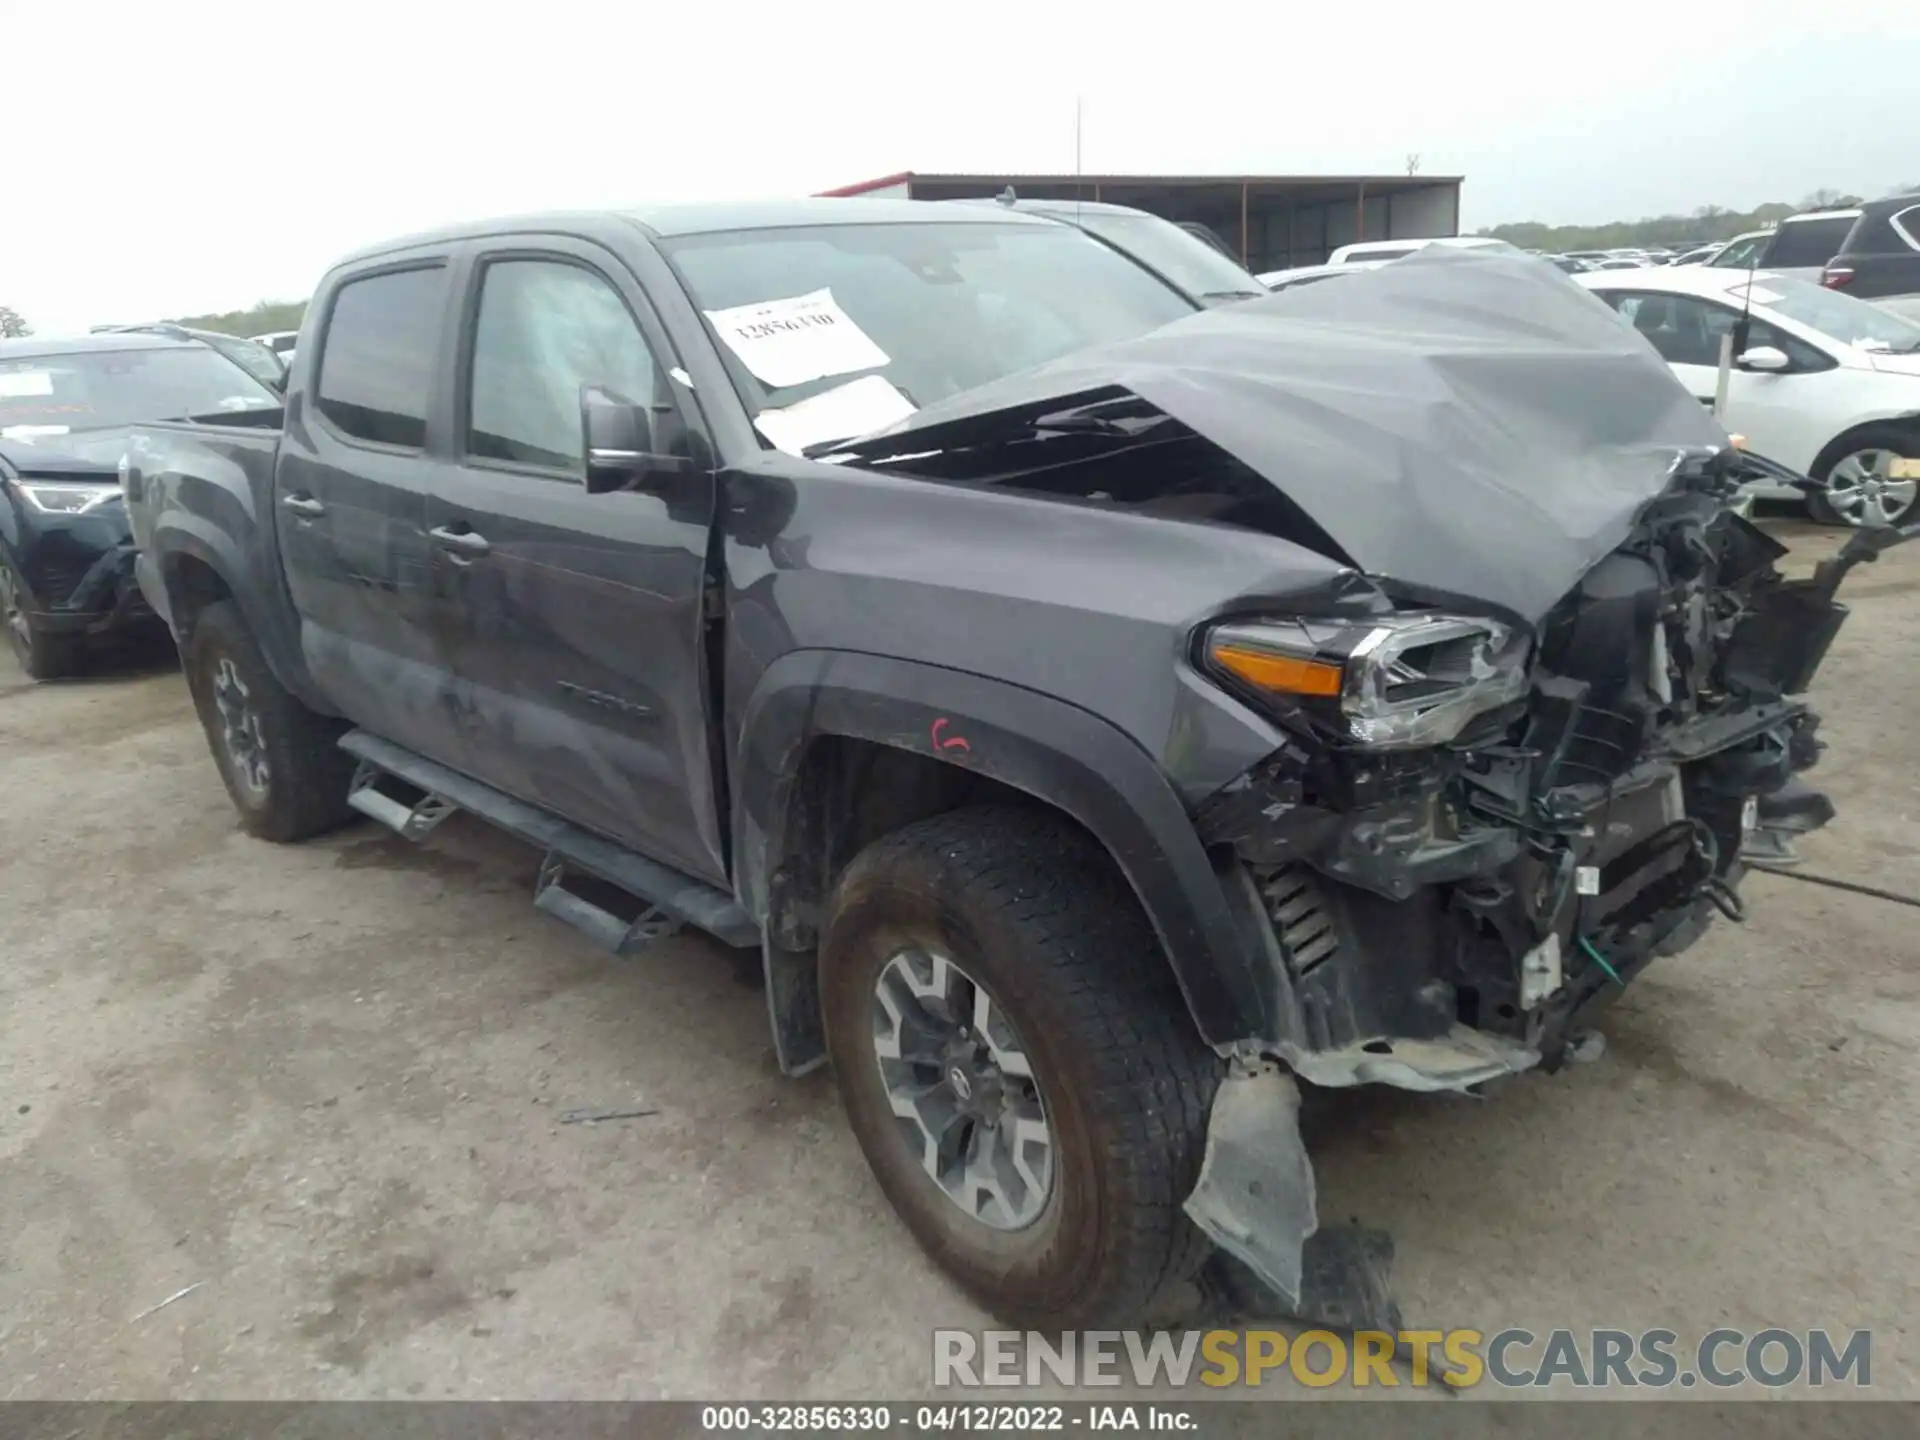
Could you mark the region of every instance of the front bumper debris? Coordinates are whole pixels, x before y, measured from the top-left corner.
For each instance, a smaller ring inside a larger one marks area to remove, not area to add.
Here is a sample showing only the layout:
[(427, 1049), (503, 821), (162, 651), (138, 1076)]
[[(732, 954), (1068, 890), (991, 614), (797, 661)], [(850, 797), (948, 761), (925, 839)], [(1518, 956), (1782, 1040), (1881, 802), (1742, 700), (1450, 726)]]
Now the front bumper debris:
[(1190, 1219), (1221, 1248), (1275, 1290), (1291, 1312), (1301, 1303), (1302, 1249), (1317, 1227), (1314, 1174), (1299, 1129), (1300, 1092), (1294, 1078), (1273, 1065), (1232, 1073), (1219, 1087), (1212, 1107), (1201, 1174), (1184, 1207)]
[(1299, 1126), (1300, 1078), (1328, 1088), (1377, 1082), (1420, 1092), (1464, 1092), (1531, 1068), (1555, 1069), (1576, 1051), (1584, 1026), (1655, 958), (1687, 949), (1717, 915), (1739, 922), (1745, 859), (1784, 863), (1794, 839), (1833, 818), (1831, 801), (1799, 778), (1823, 749), (1803, 694), (1846, 614), (1833, 595), (1845, 572), (1920, 530), (1860, 532), (1807, 580), (1783, 580), (1772, 567), (1781, 549), (1736, 515), (1682, 497), (1583, 582), (1545, 638), (1530, 699), (1454, 746), (1395, 756), (1319, 750), (1303, 735), (1202, 806), (1196, 818), (1206, 843), (1234, 854), (1221, 871), (1243, 932), (1261, 951), (1270, 1031), (1237, 1047), (1211, 1116), (1205, 1160), (1186, 1212), (1275, 1307), (1296, 1317), (1389, 1313), (1383, 1252), (1319, 1229), (1313, 1174)]

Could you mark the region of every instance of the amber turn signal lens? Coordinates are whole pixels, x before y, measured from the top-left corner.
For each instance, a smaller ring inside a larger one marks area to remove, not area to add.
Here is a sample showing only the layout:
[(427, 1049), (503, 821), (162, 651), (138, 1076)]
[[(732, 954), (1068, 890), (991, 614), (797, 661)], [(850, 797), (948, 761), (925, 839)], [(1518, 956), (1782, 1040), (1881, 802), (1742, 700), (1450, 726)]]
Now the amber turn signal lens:
[(1338, 697), (1341, 692), (1343, 672), (1340, 666), (1320, 661), (1274, 654), (1229, 643), (1216, 643), (1211, 650), (1211, 657), (1220, 667), (1244, 681), (1263, 690), (1315, 697)]

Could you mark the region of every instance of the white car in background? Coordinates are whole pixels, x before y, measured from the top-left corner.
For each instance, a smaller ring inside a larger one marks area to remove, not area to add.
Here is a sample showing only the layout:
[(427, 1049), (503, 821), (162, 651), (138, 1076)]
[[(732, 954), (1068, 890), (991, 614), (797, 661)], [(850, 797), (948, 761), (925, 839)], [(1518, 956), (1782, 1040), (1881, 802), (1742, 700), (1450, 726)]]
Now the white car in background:
[(1777, 272), (1695, 267), (1593, 272), (1570, 277), (1602, 298), (1650, 342), (1697, 398), (1710, 405), (1716, 396), (1721, 338), (1739, 322), (1750, 298), (1750, 328), (1744, 350), (1734, 357), (1723, 424), (1757, 454), (1822, 482), (1824, 492), (1806, 498), (1817, 518), (1860, 525), (1898, 523), (1913, 516), (1920, 483), (1920, 325), (1868, 303)]

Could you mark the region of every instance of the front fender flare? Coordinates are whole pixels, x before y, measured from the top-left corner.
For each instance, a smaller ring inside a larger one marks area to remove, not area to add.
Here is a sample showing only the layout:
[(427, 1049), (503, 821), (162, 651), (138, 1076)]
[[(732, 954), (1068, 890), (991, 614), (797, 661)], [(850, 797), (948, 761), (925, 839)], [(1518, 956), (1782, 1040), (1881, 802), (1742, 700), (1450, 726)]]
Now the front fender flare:
[(892, 746), (982, 774), (1033, 796), (1071, 816), (1104, 846), (1128, 881), (1155, 929), (1202, 1039), (1221, 1051), (1271, 1030), (1254, 960), (1233, 919), (1223, 887), (1173, 787), (1149, 755), (1114, 725), (1083, 709), (1015, 685), (926, 663), (855, 653), (811, 650), (787, 653), (765, 671), (743, 711), (734, 794), (735, 876), (741, 899), (764, 927), (770, 912), (770, 879), (782, 866), (789, 807), (806, 747), (815, 737), (840, 736)]

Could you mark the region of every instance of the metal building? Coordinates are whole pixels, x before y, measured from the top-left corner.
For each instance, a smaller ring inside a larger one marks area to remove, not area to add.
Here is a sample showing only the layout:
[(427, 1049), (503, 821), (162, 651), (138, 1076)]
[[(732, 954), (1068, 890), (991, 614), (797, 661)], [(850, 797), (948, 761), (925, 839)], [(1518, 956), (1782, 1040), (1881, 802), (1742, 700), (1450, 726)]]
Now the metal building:
[(1334, 247), (1355, 241), (1452, 236), (1459, 232), (1461, 176), (1225, 176), (932, 174), (903, 172), (818, 192), (830, 196), (866, 196), (936, 200), (993, 197), (1011, 185), (1020, 198), (1082, 199), (1134, 206), (1172, 220), (1205, 224), (1252, 270), (1262, 271), (1323, 262)]

